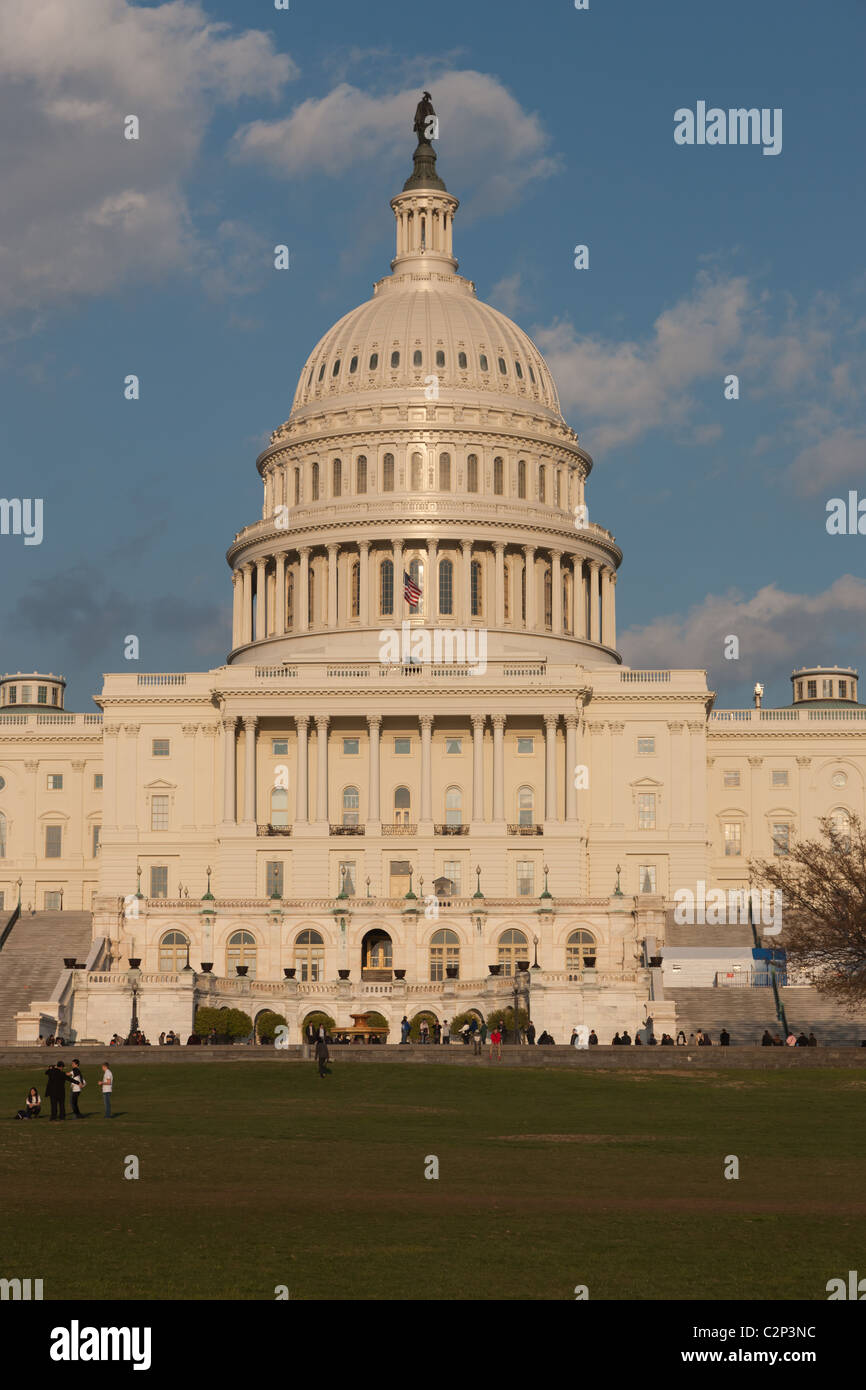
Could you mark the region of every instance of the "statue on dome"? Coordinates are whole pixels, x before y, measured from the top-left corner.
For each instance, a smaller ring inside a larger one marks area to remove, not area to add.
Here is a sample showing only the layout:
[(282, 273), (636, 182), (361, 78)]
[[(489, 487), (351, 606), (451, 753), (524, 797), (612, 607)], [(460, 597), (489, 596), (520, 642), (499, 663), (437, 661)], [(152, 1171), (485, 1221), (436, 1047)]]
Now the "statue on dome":
[(431, 95), (428, 91), (424, 91), (423, 95), (417, 106), (414, 119), (413, 129), (418, 138), (419, 144), (430, 144), (432, 139), (438, 139), (438, 120), (432, 104)]

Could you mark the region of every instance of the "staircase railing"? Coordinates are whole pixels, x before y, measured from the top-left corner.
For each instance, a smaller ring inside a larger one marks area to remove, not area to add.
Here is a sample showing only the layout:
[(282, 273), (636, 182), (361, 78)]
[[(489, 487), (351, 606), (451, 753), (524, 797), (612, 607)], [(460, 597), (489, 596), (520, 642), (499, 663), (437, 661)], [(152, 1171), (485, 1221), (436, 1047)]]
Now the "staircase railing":
[(21, 913), (21, 905), (19, 901), (4, 928), (2, 934), (0, 934), (0, 949), (1, 951), (15, 924), (19, 920)]

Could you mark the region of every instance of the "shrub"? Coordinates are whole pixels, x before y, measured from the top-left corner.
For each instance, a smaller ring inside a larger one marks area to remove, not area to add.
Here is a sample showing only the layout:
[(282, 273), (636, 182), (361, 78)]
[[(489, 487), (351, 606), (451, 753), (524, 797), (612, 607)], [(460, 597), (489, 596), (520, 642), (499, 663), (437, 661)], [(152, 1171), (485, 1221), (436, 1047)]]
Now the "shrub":
[[(488, 1034), (498, 1027), (504, 1028), (506, 1038), (514, 1034), (514, 1017), (513, 1008), (501, 1009), (493, 1010), (488, 1018)], [(518, 1009), (518, 1025), (521, 1030), (525, 1030), (529, 1022), (529, 1016), (525, 1009)]]
[(203, 1006), (198, 1008), (194, 1019), (193, 1031), (199, 1036), (204, 1037), (209, 1035), (212, 1028), (216, 1028), (219, 1033), (223, 1016), (217, 1008)]
[(252, 1018), (245, 1012), (238, 1009), (229, 1009), (225, 1012), (223, 1027), (230, 1040), (249, 1037), (253, 1030)]
[(307, 1030), (311, 1024), (313, 1027), (316, 1034), (320, 1026), (324, 1025), (326, 1035), (332, 1036), (335, 1029), (335, 1020), (323, 1011), (315, 1011), (304, 1017), (302, 1028), (304, 1041), (307, 1042)]
[(480, 1029), (483, 1020), (479, 1018), (476, 1013), (470, 1011), (457, 1014), (450, 1022), (450, 1033), (452, 1037), (456, 1037), (460, 1032), (464, 1023), (468, 1023), (470, 1027), (474, 1018)]
[(436, 1015), (432, 1012), (428, 1010), (421, 1010), (410, 1022), (410, 1040), (414, 1043), (420, 1042), (420, 1023), (422, 1019), (426, 1019), (429, 1027), (429, 1039), (432, 1043), (434, 1026), (437, 1021)]
[(287, 1021), (284, 1016), (272, 1011), (267, 1011), (258, 1017), (256, 1021), (256, 1030), (259, 1038), (268, 1042), (273, 1043), (278, 1026), (287, 1026)]

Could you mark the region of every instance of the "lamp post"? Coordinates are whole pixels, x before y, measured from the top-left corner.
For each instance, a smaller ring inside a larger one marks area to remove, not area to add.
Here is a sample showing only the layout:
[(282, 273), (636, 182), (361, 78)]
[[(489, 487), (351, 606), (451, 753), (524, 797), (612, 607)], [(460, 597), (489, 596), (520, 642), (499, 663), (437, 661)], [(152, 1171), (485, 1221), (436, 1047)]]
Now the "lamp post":
[[(132, 1010), (129, 1034), (130, 1040), (139, 1030), (139, 1022), (137, 1010), (139, 987), (141, 976), (141, 972), (138, 966), (137, 958), (132, 957), (130, 961), (130, 968), (126, 975), (132, 994)], [(135, 966), (131, 963), (135, 961)]]
[(20, 910), (21, 902), (21, 896), (22, 890), (23, 880), (20, 876), (17, 881), (18, 895), (18, 907)]

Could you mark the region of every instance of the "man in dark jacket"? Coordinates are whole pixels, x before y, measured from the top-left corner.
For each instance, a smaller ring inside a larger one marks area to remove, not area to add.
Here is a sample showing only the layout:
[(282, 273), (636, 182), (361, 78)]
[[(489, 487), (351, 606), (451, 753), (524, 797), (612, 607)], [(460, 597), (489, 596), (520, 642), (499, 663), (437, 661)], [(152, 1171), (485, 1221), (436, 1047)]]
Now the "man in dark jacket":
[(321, 1036), (317, 1038), (315, 1046), (315, 1058), (317, 1062), (319, 1076), (323, 1077), (327, 1075), (326, 1066), (329, 1060), (329, 1052), (327, 1043), (324, 1037)]
[(591, 1046), (598, 1045), (598, 1038), (595, 1032), (595, 1030), (591, 1030), (588, 1040), (588, 1045)]
[(69, 1083), (70, 1079), (64, 1071), (62, 1062), (57, 1062), (47, 1069), (46, 1073), (47, 1081), (45, 1093), (50, 1102), (51, 1110), (50, 1121), (58, 1120), (65, 1121), (65, 1101), (66, 1087)]
[(724, 1027), (720, 1033), (719, 1042), (721, 1046), (730, 1046), (730, 1035)]
[(632, 1045), (632, 1039), (626, 1028), (623, 1032), (620, 1039), (621, 1045)]
[(527, 1044), (534, 1045), (536, 1037), (536, 1030), (534, 1024), (530, 1021), (528, 1024), (526, 1031), (526, 1036)]

